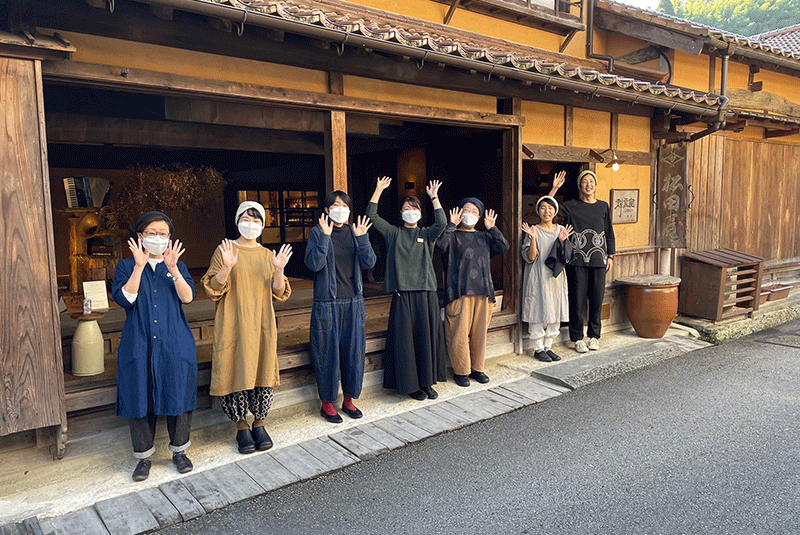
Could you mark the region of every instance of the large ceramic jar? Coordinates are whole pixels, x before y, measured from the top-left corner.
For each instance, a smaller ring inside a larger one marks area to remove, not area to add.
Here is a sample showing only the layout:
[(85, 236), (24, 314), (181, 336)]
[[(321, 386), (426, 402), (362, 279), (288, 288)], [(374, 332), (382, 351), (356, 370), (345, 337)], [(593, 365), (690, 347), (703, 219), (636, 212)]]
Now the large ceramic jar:
[(673, 319), (677, 316), (678, 306), (678, 288), (680, 284), (680, 278), (663, 275), (642, 275), (621, 278), (616, 281), (625, 285), (625, 304), (628, 317), (638, 336), (645, 338), (660, 338), (665, 334)]

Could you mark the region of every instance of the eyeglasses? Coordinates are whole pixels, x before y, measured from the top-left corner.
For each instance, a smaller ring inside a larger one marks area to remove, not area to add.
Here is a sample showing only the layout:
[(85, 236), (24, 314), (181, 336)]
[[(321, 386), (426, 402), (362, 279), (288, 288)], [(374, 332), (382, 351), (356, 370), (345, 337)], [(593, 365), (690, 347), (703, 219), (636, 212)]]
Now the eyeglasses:
[(171, 235), (168, 233), (158, 233), (150, 231), (142, 233), (145, 238), (153, 238), (157, 236), (168, 239)]

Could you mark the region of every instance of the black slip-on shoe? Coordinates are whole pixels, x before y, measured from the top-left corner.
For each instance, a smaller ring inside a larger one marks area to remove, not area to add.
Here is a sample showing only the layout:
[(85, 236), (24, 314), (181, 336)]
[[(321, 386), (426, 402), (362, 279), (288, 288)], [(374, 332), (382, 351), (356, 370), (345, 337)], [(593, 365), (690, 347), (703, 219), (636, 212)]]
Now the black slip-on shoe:
[(428, 399), (434, 399), (438, 398), (438, 394), (432, 387), (426, 386), (422, 386), (421, 389), (426, 395)]
[(256, 448), (256, 445), (252, 433), (250, 429), (243, 429), (237, 431), (236, 440), (238, 445), (238, 449), (239, 453), (246, 454), (254, 452)]
[(454, 374), (454, 381), (457, 385), (462, 387), (466, 387), (470, 386), (469, 376), (465, 375)]
[(534, 352), (534, 358), (535, 358), (540, 361), (545, 362), (552, 362), (552, 360), (548, 354), (544, 351), (538, 351)]
[(363, 413), (360, 409), (356, 408), (354, 410), (350, 410), (348, 409), (344, 406), (341, 407), (341, 408), (343, 412), (347, 414), (351, 419), (358, 419), (363, 417)]
[(190, 472), (193, 468), (193, 464), (184, 452), (173, 453), (173, 462), (175, 465), (178, 472), (182, 474)]
[(551, 361), (560, 361), (561, 359), (561, 357), (553, 352), (552, 350), (547, 350), (546, 352), (549, 357), (550, 357)]
[(265, 451), (269, 449), (273, 446), (273, 442), (270, 436), (266, 431), (264, 426), (260, 426), (252, 428), (252, 434), (255, 444), (257, 451)]
[(483, 372), (472, 371), (469, 376), (471, 378), (482, 384), (486, 384), (490, 381), (489, 377)]
[(427, 399), (427, 394), (422, 390), (418, 390), (418, 391), (408, 394), (410, 397), (416, 400), (421, 401)]
[(152, 463), (150, 457), (145, 459), (140, 459), (137, 464), (133, 472), (132, 477), (133, 481), (139, 482), (146, 480), (149, 476), (150, 469)]
[(339, 414), (335, 413), (334, 415), (330, 415), (325, 412), (321, 407), (320, 412), (321, 416), (329, 422), (332, 423), (336, 424), (341, 423), (344, 421), (343, 420)]

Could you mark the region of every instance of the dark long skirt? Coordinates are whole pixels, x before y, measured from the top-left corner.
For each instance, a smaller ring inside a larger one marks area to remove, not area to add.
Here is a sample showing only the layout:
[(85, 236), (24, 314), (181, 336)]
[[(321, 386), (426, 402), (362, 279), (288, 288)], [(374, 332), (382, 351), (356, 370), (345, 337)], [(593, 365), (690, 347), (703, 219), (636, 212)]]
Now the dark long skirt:
[(439, 381), (446, 381), (446, 359), (444, 335), (438, 299), (436, 292), (430, 291), (394, 292), (391, 305), (384, 357), (384, 388), (396, 390), (400, 394), (407, 394), (419, 391), (421, 386), (431, 386)]

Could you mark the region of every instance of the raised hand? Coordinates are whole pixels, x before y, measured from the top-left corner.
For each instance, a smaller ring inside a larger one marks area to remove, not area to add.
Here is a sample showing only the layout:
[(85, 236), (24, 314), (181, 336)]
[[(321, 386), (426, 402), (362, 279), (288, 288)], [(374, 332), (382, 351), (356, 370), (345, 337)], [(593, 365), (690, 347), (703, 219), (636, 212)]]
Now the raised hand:
[(427, 187), (426, 192), (432, 200), (438, 196), (438, 191), (441, 185), (441, 182), (436, 180), (432, 180)]
[(128, 241), (128, 246), (132, 253), (136, 266), (141, 268), (145, 266), (149, 257), (149, 251), (142, 246), (142, 239), (140, 236), (137, 243), (132, 237)]
[(166, 250), (164, 251), (163, 256), (165, 267), (174, 275), (177, 270), (177, 263), (180, 257), (185, 251), (182, 243), (178, 240), (170, 241)]
[(321, 228), (322, 233), (325, 235), (331, 235), (333, 227), (333, 222), (325, 213), (321, 214), (318, 222)]
[(376, 190), (381, 192), (388, 188), (391, 184), (392, 178), (384, 176), (377, 179)]
[(450, 212), (450, 222), (457, 226), (462, 222), (463, 218), (463, 209), (453, 208)]
[(570, 225), (565, 226), (567, 227), (561, 227), (558, 238), (561, 242), (565, 241), (568, 237), (574, 233), (574, 228)]
[(484, 221), (485, 228), (488, 230), (495, 226), (496, 221), (497, 217), (496, 213), (491, 209), (487, 209), (485, 214)]
[(238, 259), (238, 249), (234, 248), (231, 241), (227, 239), (224, 239), (219, 247), (221, 248), (222, 256), (223, 266), (229, 268), (233, 267), (237, 263)]
[(532, 241), (535, 242), (536, 240), (536, 234), (533, 226), (528, 225), (525, 221), (522, 224), (521, 230), (526, 234), (530, 236)]
[(355, 221), (352, 225), (355, 236), (361, 236), (367, 233), (368, 229), (372, 226), (372, 222), (370, 220), (367, 216), (359, 216), (356, 223)]
[(277, 253), (273, 250), (274, 255), (273, 260), (273, 265), (276, 271), (282, 271), (288, 263), (289, 260), (292, 254), (292, 248), (290, 244), (283, 244), (280, 249)]
[(556, 190), (560, 189), (561, 186), (565, 183), (566, 173), (565, 171), (560, 171), (555, 175), (553, 183), (553, 189)]

